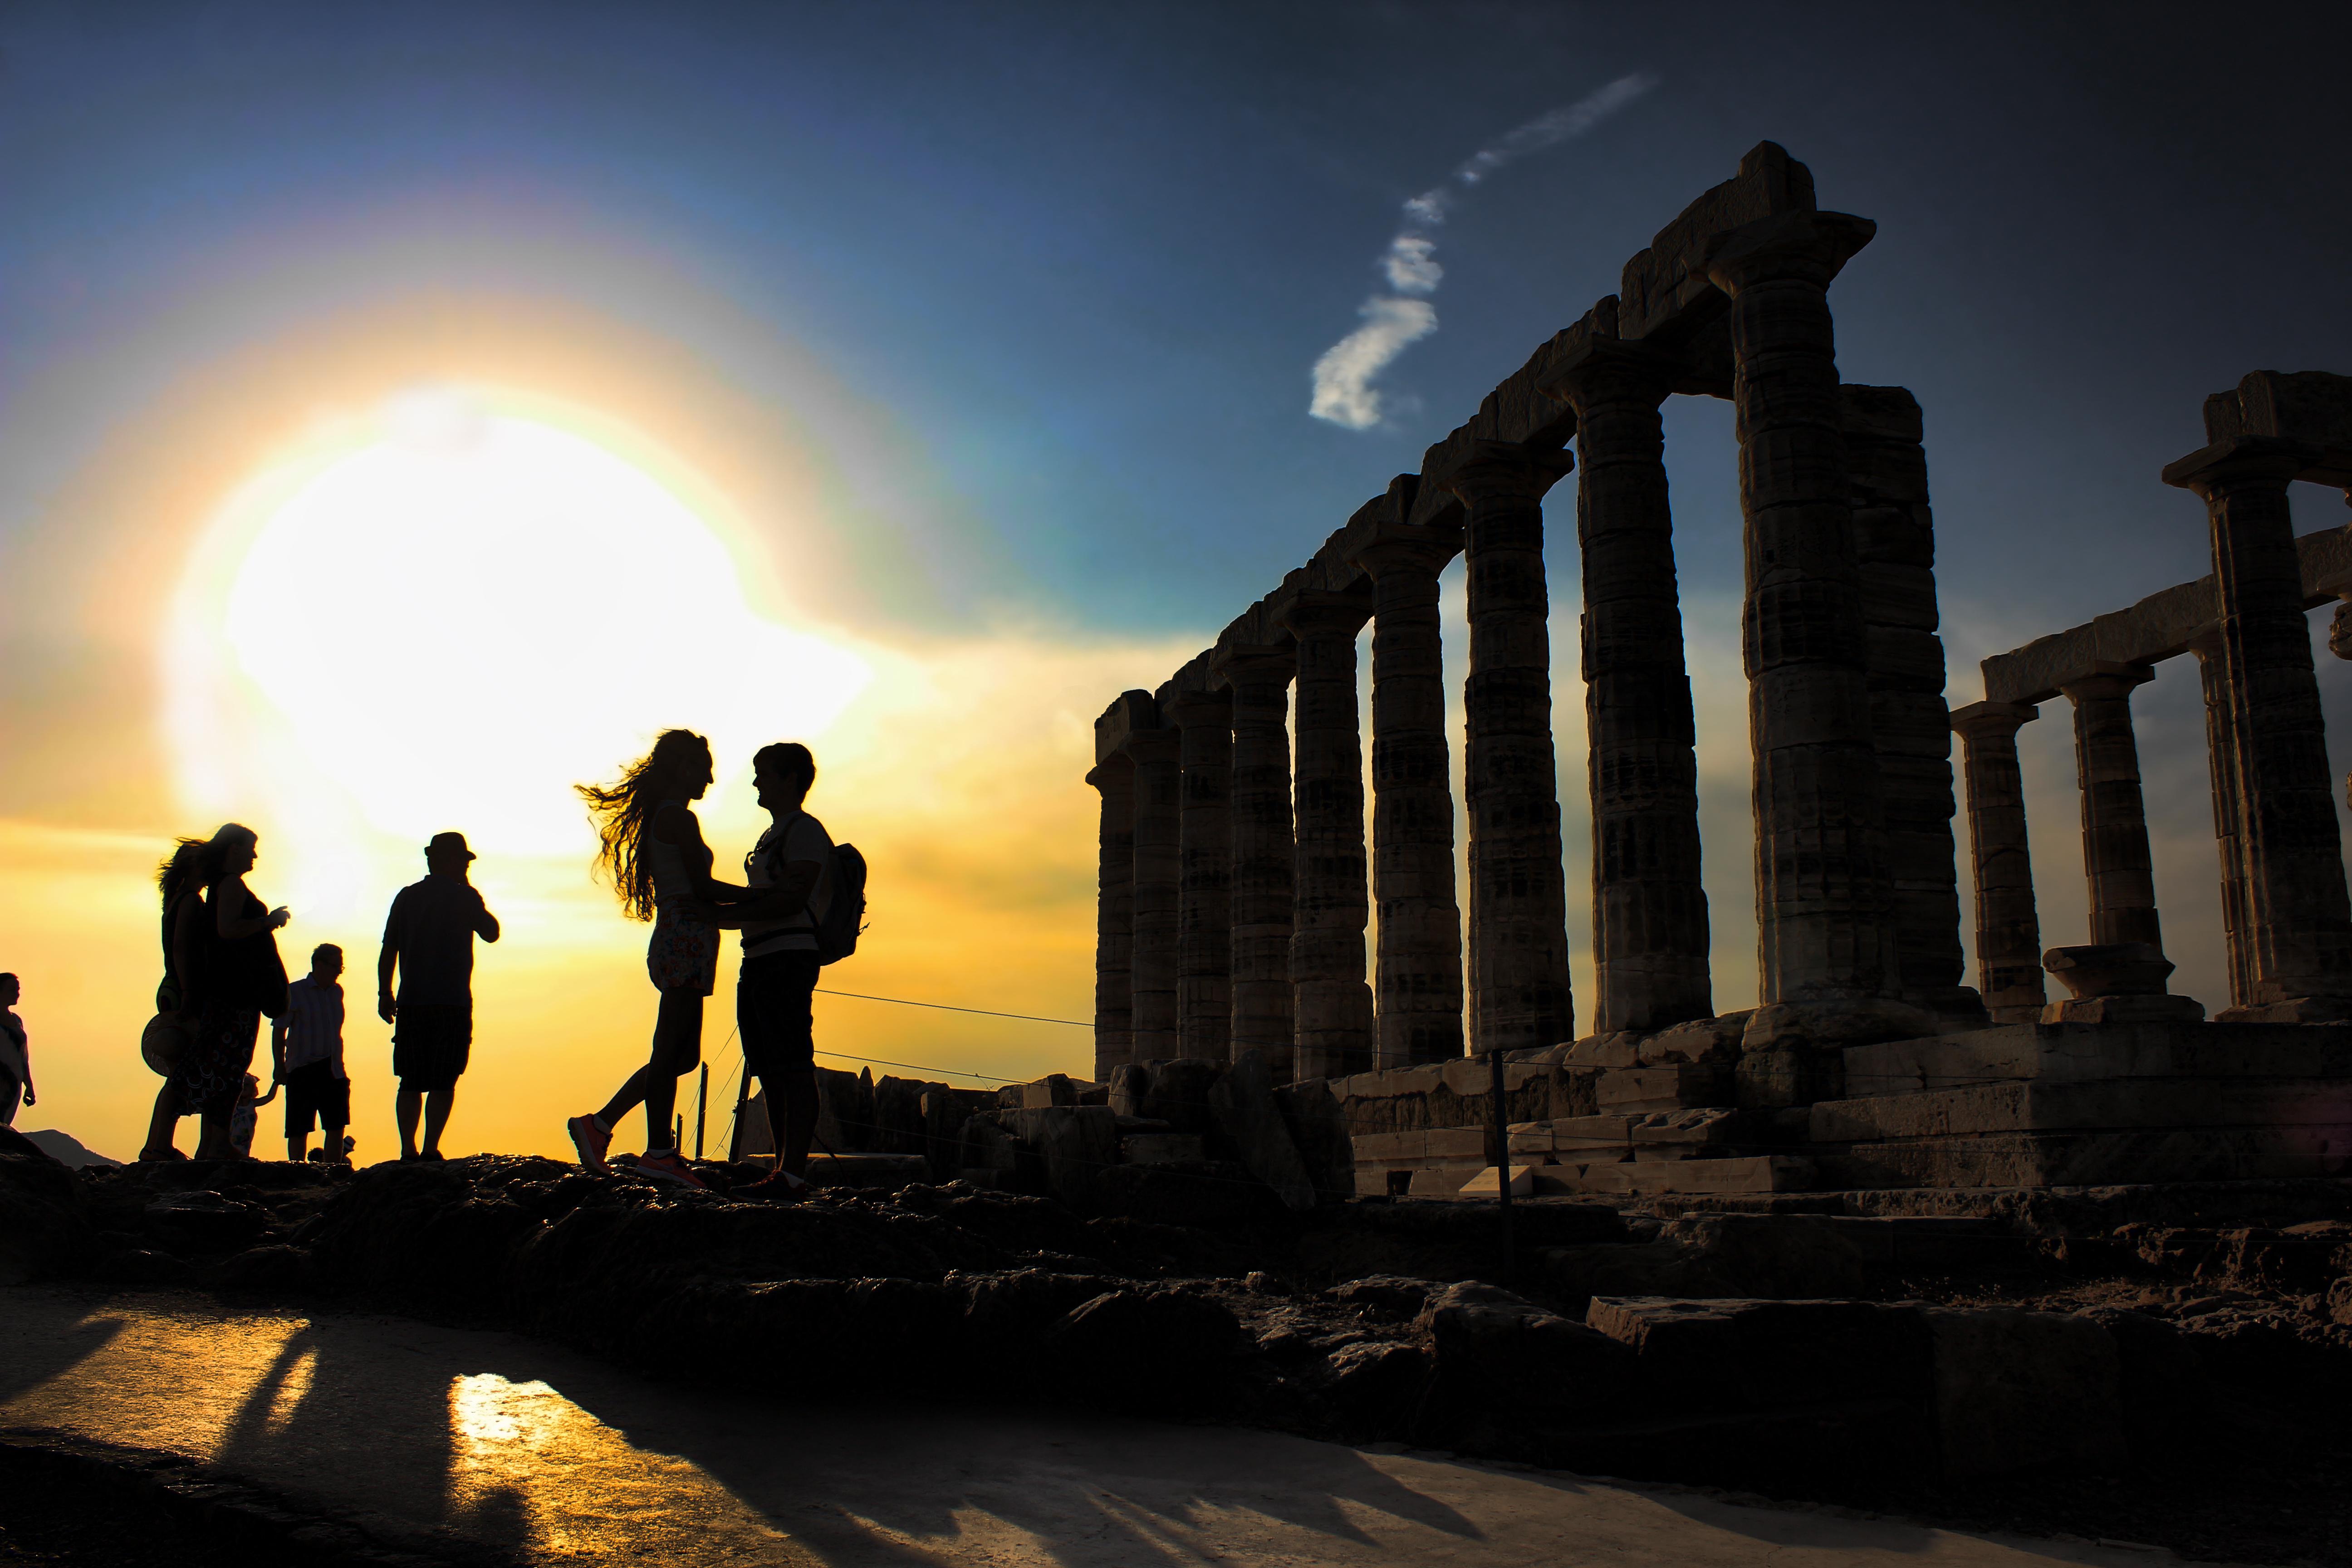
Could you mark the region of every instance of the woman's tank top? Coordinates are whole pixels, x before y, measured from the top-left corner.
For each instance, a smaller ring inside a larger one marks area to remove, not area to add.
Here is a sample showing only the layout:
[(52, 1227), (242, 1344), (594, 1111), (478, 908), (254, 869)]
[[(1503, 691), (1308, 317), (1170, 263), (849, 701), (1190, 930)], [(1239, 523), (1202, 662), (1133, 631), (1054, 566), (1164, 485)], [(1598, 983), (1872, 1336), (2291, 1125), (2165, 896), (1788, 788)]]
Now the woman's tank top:
[[(640, 845), (654, 882), (657, 910), (672, 910), (695, 897), (702, 875), (707, 871), (707, 864), (688, 865), (691, 851), (688, 846), (667, 843), (655, 837), (649, 821)], [(687, 808), (684, 800), (663, 801), (662, 805)]]

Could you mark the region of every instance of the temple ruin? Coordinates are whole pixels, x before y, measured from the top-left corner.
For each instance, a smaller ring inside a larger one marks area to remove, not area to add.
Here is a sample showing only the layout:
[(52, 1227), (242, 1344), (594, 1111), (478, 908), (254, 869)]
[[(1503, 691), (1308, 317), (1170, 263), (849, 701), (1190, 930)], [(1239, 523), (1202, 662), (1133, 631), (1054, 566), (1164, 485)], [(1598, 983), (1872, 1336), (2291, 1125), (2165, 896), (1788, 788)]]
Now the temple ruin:
[[(1301, 1146), (1339, 1138), (1358, 1192), (1454, 1194), (1474, 1175), (1525, 1191), (1766, 1193), (1809, 1187), (2016, 1186), (2339, 1173), (2352, 1137), (2352, 927), (2305, 612), (2352, 591), (2352, 534), (2293, 535), (2289, 483), (2352, 484), (2352, 378), (2259, 372), (2205, 405), (2207, 445), (2163, 471), (2208, 503), (2215, 573), (1984, 662), (1985, 700), (1947, 711), (1921, 408), (1907, 391), (1840, 381), (1829, 289), (1875, 226), (1817, 207), (1811, 173), (1766, 142), (1625, 264), (1620, 289), (1543, 344), (1453, 430), (1156, 690), (1121, 692), (1097, 722), (1092, 784), (1101, 793), (1096, 1072), (1118, 1102), (1142, 1104), (1155, 1063), (1265, 1061)], [(1713, 998), (1695, 749), (1660, 408), (1676, 393), (1735, 404), (1747, 557), (1742, 632), (1753, 762), (1759, 1006), (1718, 1016)], [(2203, 676), (2232, 1005), (2209, 1023), (2196, 1001), (2168, 994), (2129, 701), (2155, 661), (2191, 651)], [(1545, 496), (1573, 473), (1580, 562), (1596, 986), (1580, 1020), (1571, 991), (1543, 545)], [(2060, 695), (2074, 720), (2091, 918), (2084, 942), (2042, 949), (2015, 732)], [(1466, 889), (1458, 889), (1437, 576), (1457, 553), (1466, 560)], [(1976, 898), (1977, 984), (1964, 984), (1951, 744), (1959, 734)], [(1357, 635), (1371, 625), (1370, 803), (1359, 721)], [(1493, 1148), (1486, 1062), (1506, 1064), (1510, 1154)]]

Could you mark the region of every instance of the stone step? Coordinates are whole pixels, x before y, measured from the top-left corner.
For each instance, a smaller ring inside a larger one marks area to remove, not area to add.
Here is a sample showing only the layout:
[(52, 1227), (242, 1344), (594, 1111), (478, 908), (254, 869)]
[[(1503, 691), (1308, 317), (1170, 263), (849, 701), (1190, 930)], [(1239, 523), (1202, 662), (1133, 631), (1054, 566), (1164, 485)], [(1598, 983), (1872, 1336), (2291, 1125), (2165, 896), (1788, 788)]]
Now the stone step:
[(1719, 1105), (1727, 1098), (1724, 1070), (1713, 1064), (1673, 1063), (1657, 1066), (1609, 1069), (1601, 1075), (1595, 1089), (1597, 1110), (1605, 1113), (1629, 1114)]
[(2352, 1127), (2192, 1128), (2013, 1132), (1853, 1144), (1843, 1152), (1816, 1153), (1823, 1184), (1843, 1188), (2047, 1188), (2340, 1176), (2352, 1173)]
[(1351, 1140), (1354, 1159), (1359, 1164), (1372, 1162), (1424, 1162), (1433, 1160), (1475, 1159), (1483, 1163), (1488, 1154), (1488, 1129), (1483, 1127), (1426, 1128), (1398, 1131), (1356, 1133)]
[(1535, 1168), (1538, 1192), (1645, 1195), (1667, 1194), (1763, 1194), (1810, 1191), (1816, 1184), (1813, 1162), (1795, 1156), (1758, 1155), (1722, 1158), (1661, 1161), (1642, 1160), (1599, 1163), (1563, 1163)]
[(1933, 1037), (1846, 1047), (1843, 1053), (1847, 1096), (1854, 1098), (1916, 1092), (2015, 1079), (2053, 1083), (2168, 1077), (2352, 1078), (2352, 1026), (2168, 1023), (2108, 1026), (2017, 1025)]
[(2125, 1078), (2076, 1083), (2021, 1079), (1949, 1089), (1823, 1101), (1810, 1108), (1809, 1138), (1818, 1144), (2021, 1131), (2180, 1127), (2300, 1126), (2352, 1130), (2352, 1080), (2240, 1077)]

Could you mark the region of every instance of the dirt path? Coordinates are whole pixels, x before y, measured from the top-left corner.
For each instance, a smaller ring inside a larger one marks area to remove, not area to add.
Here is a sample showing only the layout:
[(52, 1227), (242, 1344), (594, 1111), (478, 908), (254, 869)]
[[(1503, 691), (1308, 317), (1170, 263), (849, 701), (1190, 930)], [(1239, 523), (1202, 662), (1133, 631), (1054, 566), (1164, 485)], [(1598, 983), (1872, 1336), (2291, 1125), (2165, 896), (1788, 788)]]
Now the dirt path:
[(1402, 1453), (1374, 1453), (1265, 1433), (1039, 1413), (776, 1407), (758, 1399), (662, 1386), (543, 1343), (389, 1318), (236, 1310), (195, 1295), (90, 1296), (35, 1287), (0, 1290), (0, 1427), (48, 1426), (112, 1442), (179, 1451), (314, 1508), (354, 1518), (387, 1542), (496, 1543), (547, 1564), (661, 1559), (671, 1564), (1039, 1564), (1101, 1568), (1203, 1562), (1270, 1568), (1394, 1563), (1465, 1568), (1833, 1563), (2002, 1568), (2053, 1563), (2151, 1563), (2167, 1554), (1974, 1537), (1883, 1520), (1740, 1506), (1698, 1492), (1634, 1488)]

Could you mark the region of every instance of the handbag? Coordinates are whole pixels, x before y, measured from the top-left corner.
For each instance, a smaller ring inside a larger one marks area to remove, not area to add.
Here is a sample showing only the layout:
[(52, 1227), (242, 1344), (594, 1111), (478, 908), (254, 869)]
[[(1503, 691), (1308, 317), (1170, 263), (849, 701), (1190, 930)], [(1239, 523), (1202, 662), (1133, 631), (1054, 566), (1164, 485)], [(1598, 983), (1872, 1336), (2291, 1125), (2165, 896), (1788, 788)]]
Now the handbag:
[(185, 1047), (187, 1031), (168, 1014), (158, 1013), (144, 1028), (141, 1044), (141, 1055), (146, 1065), (160, 1076), (168, 1078), (174, 1069)]

